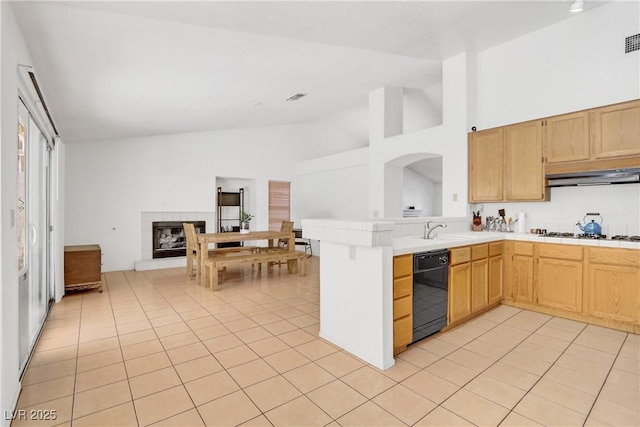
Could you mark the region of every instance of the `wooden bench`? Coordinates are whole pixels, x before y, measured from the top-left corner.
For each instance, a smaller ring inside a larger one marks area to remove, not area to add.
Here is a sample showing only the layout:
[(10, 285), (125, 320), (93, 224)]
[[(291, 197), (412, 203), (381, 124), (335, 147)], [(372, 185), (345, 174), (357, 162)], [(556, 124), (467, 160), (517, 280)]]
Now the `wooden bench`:
[(205, 275), (202, 279), (205, 284), (207, 279), (210, 287), (215, 292), (218, 288), (219, 279), (217, 274), (228, 266), (234, 265), (253, 264), (261, 264), (265, 262), (269, 263), (273, 262), (295, 260), (297, 262), (291, 272), (295, 274), (297, 269), (301, 277), (306, 275), (306, 258), (305, 253), (287, 250), (280, 250), (282, 251), (265, 252), (250, 254), (229, 254), (217, 255), (207, 258), (204, 262), (204, 271)]
[[(216, 256), (222, 256), (230, 254), (236, 255), (234, 254), (248, 253), (253, 254), (262, 249), (257, 246), (243, 246), (239, 247), (234, 247), (222, 248), (208, 249), (208, 255), (210, 259)], [(202, 284), (206, 283), (204, 279), (200, 282), (200, 271), (198, 268), (196, 276), (196, 283), (202, 283)], [(224, 274), (224, 270), (222, 270), (223, 276)]]

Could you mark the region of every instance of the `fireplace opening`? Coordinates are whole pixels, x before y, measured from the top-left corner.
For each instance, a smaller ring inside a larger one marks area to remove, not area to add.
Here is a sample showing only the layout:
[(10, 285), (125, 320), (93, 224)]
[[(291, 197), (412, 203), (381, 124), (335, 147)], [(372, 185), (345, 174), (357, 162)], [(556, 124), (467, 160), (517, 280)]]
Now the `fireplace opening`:
[(153, 222), (152, 227), (153, 237), (152, 242), (153, 246), (152, 251), (152, 255), (153, 259), (162, 258), (186, 256), (186, 239), (183, 227), (183, 223), (193, 223), (196, 233), (206, 233), (206, 221), (164, 221), (162, 222)]

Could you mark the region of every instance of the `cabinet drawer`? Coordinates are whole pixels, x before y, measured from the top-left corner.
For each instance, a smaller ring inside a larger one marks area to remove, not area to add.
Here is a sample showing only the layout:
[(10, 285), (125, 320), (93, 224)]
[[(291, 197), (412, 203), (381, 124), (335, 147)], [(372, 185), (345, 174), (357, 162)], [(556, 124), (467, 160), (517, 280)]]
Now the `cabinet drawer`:
[(514, 255), (518, 255), (533, 256), (534, 248), (534, 244), (529, 242), (514, 241), (513, 244), (514, 251)]
[(412, 275), (413, 271), (413, 254), (408, 254), (406, 255), (395, 256), (393, 259), (393, 275), (394, 279), (397, 278)]
[(489, 256), (491, 257), (495, 256), (502, 255), (504, 251), (504, 242), (492, 242), (494, 243), (489, 243)]
[(589, 248), (589, 262), (595, 264), (603, 264), (634, 267), (640, 267), (640, 250), (608, 248)]
[(470, 247), (466, 247), (454, 248), (450, 249), (450, 265), (454, 265), (462, 263), (469, 262), (471, 258), (471, 252)]
[(394, 320), (396, 320), (403, 317), (408, 316), (412, 313), (412, 296), (405, 296), (407, 297), (400, 298), (393, 301), (393, 316)]
[(478, 244), (480, 245), (475, 245), (471, 246), (471, 258), (473, 261), (487, 258), (489, 253), (488, 244)]
[(410, 276), (394, 279), (393, 296), (394, 299), (410, 296), (412, 295), (413, 277)]
[(412, 323), (412, 319), (410, 315), (405, 317), (401, 318), (394, 321), (394, 348), (403, 347), (411, 343), (412, 339), (413, 328)]
[(583, 260), (583, 246), (577, 246), (558, 244), (540, 243), (538, 246), (538, 256), (542, 258), (551, 258), (567, 260)]

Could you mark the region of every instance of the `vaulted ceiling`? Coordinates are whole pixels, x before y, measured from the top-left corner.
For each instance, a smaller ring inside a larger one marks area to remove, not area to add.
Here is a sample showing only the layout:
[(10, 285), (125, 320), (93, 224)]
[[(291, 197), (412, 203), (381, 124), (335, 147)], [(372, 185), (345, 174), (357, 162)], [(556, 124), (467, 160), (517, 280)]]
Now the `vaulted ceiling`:
[[(65, 141), (92, 140), (301, 123), (366, 106), (369, 91), (387, 85), (426, 90), (441, 84), (441, 61), (463, 51), (476, 52), (571, 17), (568, 1), (309, 1), (251, 2), (179, 1), (50, 1), (12, 2), (12, 6), (31, 53), (36, 74), (59, 131)], [(309, 94), (297, 101), (286, 103), (285, 99), (296, 93)], [(587, 2), (588, 9), (604, 2)]]

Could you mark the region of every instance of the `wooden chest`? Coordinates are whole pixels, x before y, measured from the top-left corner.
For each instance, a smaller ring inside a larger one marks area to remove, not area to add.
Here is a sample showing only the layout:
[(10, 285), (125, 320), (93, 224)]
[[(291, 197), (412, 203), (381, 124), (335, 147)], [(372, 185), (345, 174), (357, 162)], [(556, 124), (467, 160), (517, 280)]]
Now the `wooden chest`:
[(102, 293), (101, 268), (101, 249), (99, 245), (82, 245), (80, 246), (65, 246), (64, 257), (64, 274), (65, 290), (78, 290), (98, 288)]

